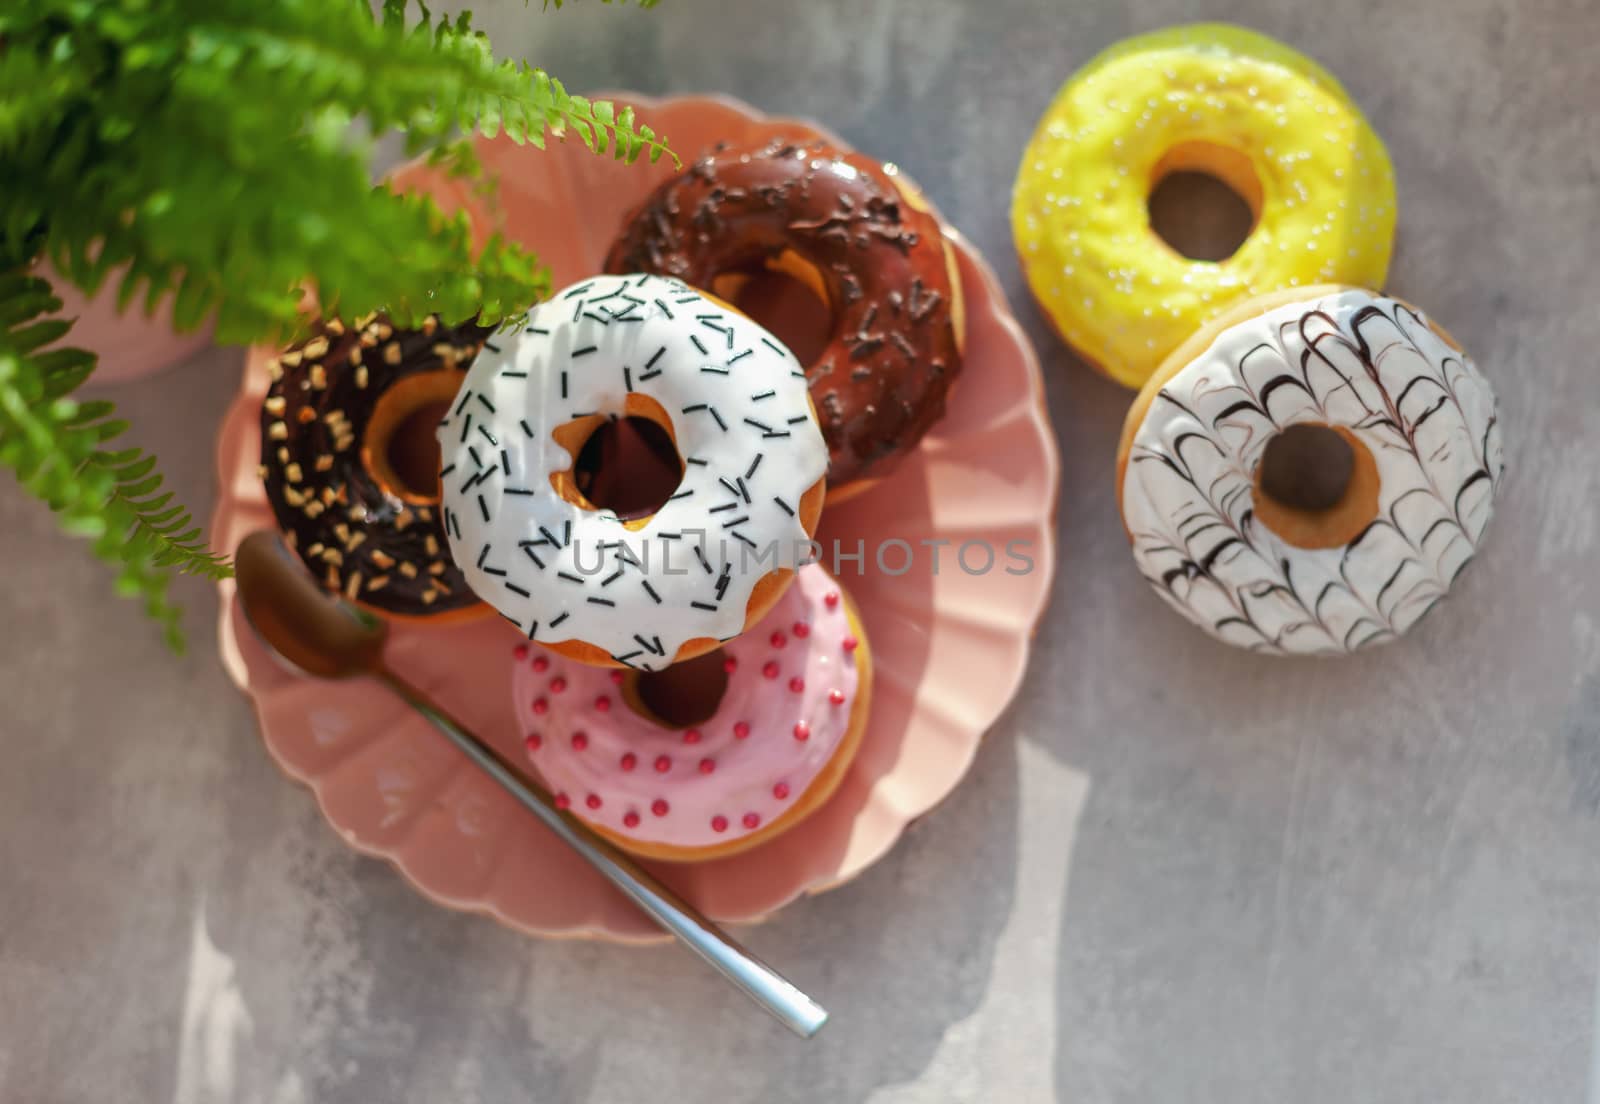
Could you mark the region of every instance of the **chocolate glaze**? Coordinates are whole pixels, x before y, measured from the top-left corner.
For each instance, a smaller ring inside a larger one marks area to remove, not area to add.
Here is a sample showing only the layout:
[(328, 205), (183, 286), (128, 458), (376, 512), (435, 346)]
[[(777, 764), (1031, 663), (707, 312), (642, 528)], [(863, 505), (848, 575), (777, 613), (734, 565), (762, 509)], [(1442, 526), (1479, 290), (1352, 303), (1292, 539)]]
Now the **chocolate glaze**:
[(437, 614), (473, 605), (477, 600), (451, 559), (438, 508), (407, 502), (381, 486), (363, 459), (363, 447), (371, 414), (380, 394), (400, 380), (418, 373), (455, 369), (463, 374), (492, 330), (470, 323), (444, 328), (431, 316), (419, 330), (396, 330), (380, 315), (349, 328), (336, 319), (316, 323), (311, 336), (268, 364), (272, 379), (262, 410), (261, 474), (268, 499), (288, 543), (326, 588), (383, 611), (405, 615)]
[(832, 310), (832, 333), (823, 354), (806, 369), (810, 390), (830, 452), (829, 483), (837, 485), (884, 473), (886, 459), (910, 449), (943, 413), (947, 391), (962, 362), (952, 317), (952, 291), (937, 219), (905, 202), (881, 164), (822, 145), (779, 141), (759, 150), (719, 147), (658, 188), (631, 216), (605, 262), (608, 273), (646, 272), (676, 277), (707, 290), (719, 274), (752, 270), (789, 249), (818, 270)]

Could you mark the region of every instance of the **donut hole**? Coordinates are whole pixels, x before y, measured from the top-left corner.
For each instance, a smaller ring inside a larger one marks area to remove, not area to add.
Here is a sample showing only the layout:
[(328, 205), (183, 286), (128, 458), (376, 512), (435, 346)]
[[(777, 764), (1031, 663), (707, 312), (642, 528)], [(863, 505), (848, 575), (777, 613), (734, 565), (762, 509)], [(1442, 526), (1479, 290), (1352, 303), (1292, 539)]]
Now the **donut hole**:
[(833, 321), (832, 310), (819, 277), (813, 267), (789, 250), (766, 262), (721, 273), (712, 282), (711, 291), (765, 328), (790, 349), (801, 364), (808, 368), (820, 358), (828, 343)]
[(426, 372), (402, 378), (376, 399), (362, 446), (362, 460), (376, 482), (387, 492), (415, 505), (431, 505), (440, 502), (440, 447), (436, 436), (439, 423), (448, 413), (463, 376), (459, 371)]
[(623, 684), (622, 695), (627, 704), (645, 718), (668, 728), (681, 729), (703, 724), (714, 716), (727, 690), (728, 677), (723, 649), (716, 648), (705, 654), (673, 664), (661, 670), (648, 672), (630, 671)]
[[(664, 414), (653, 400), (630, 394), (630, 400), (642, 400), (655, 406), (654, 410), (626, 414), (616, 417), (591, 417), (577, 427), (579, 441), (568, 446), (574, 457), (571, 473), (557, 473), (570, 480), (571, 495), (563, 494), (582, 507), (609, 511), (625, 521), (646, 518), (656, 513), (678, 488), (685, 469)], [(567, 488), (559, 482), (558, 492)], [(558, 430), (557, 441), (565, 436)]]
[(1367, 447), (1346, 428), (1304, 422), (1284, 428), (1266, 442), (1255, 476), (1255, 517), (1287, 543), (1304, 548), (1331, 548), (1349, 543), (1377, 517), (1378, 479), (1375, 461)]
[(1161, 158), (1152, 174), (1152, 186), (1146, 202), (1150, 227), (1172, 250), (1193, 261), (1222, 262), (1234, 255), (1254, 230), (1261, 206), (1261, 184), (1247, 156), (1213, 143), (1191, 142), (1176, 146)]

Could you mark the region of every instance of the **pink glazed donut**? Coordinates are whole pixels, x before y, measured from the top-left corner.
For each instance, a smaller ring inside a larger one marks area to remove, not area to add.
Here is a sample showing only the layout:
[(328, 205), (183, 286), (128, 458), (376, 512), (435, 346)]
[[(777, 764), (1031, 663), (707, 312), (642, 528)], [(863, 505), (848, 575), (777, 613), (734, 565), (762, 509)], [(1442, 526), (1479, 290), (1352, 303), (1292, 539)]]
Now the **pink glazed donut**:
[[(869, 711), (872, 661), (854, 604), (822, 567), (802, 566), (791, 586), (754, 629), (724, 644), (719, 652), (655, 672), (610, 670), (521, 645), (514, 649), (513, 704), (531, 764), (564, 807), (623, 848), (642, 857), (697, 862), (746, 850), (791, 828), (831, 796), (856, 753)], [(705, 719), (683, 724), (663, 717), (651, 703), (692, 699)], [(690, 689), (684, 679), (693, 664), (715, 675)]]

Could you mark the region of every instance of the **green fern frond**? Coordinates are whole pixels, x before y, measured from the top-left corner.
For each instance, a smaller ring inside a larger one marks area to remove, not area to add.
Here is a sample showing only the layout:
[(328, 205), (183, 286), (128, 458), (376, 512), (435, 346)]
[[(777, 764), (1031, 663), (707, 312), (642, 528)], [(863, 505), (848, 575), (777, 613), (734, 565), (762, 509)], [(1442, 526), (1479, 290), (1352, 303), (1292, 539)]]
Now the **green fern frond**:
[(59, 511), (64, 529), (93, 539), (97, 554), (120, 565), (120, 589), (141, 596), (175, 640), (176, 621), (165, 594), (173, 570), (217, 576), (227, 569), (162, 485), (149, 456), (108, 446), (123, 429), (108, 406), (71, 399), (95, 365), (86, 352), (44, 348), (66, 335), (49, 288), (24, 273), (42, 253), (70, 283), (90, 294), (114, 279), (121, 305), (150, 311), (167, 302), (180, 330), (214, 318), (223, 341), (284, 341), (300, 326), (300, 288), (311, 284), (326, 309), (352, 316), (385, 309), (402, 325), (430, 312), (451, 323), (478, 314), (490, 322), (547, 294), (549, 277), (525, 248), (497, 236), (476, 248), (465, 215), (447, 215), (433, 201), (370, 182), (376, 140), (395, 133), (454, 177), (482, 181), (468, 135), (500, 135), (538, 147), (572, 133), (593, 151), (627, 161), (671, 155), (666, 141), (624, 109), (571, 94), (541, 69), (496, 57), (468, 15), (435, 18), (424, 3), (387, 0), (377, 15), (361, 0), (10, 0), (0, 7), (0, 282), (0, 458), (30, 491)]

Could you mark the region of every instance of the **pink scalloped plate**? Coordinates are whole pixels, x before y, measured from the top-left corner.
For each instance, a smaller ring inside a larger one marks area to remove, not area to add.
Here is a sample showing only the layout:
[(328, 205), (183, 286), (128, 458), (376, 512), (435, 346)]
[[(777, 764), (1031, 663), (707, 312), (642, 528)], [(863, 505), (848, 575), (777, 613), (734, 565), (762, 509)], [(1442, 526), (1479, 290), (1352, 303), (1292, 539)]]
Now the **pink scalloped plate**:
[[(847, 549), (898, 537), (918, 552), (909, 573), (887, 576), (869, 561), (859, 578), (848, 562), (841, 577), (860, 605), (876, 659), (876, 692), (862, 748), (835, 796), (797, 828), (752, 851), (708, 863), (653, 867), (670, 884), (716, 920), (755, 921), (797, 897), (846, 882), (886, 853), (911, 821), (940, 803), (967, 771), (984, 733), (1012, 698), (1025, 671), (1031, 635), (1048, 599), (1053, 575), (1053, 514), (1060, 470), (1035, 357), (984, 260), (953, 232), (967, 314), (966, 366), (948, 415), (886, 481), (826, 512), (819, 540)], [(270, 656), (239, 615), (231, 582), (221, 586), (220, 646), (226, 669), (255, 704), (266, 746), (287, 773), (311, 786), (326, 816), (355, 849), (391, 860), (424, 895), (443, 905), (488, 913), (514, 928), (539, 935), (592, 935), (636, 942), (661, 936), (647, 920), (397, 699), (371, 681), (321, 682), (290, 673)], [(448, 209), (467, 208), (480, 235), (496, 228), (537, 250), (558, 287), (597, 270), (624, 214), (674, 169), (668, 164), (626, 166), (560, 142), (543, 152), (496, 139), (480, 143), (480, 156), (499, 186), (488, 200), (415, 164), (397, 174), (405, 187), (429, 191)], [(392, 664), (508, 753), (519, 753), (521, 733), (511, 710), (509, 653), (518, 635), (498, 617), (452, 626), (398, 625), (389, 644)], [(222, 550), (273, 521), (256, 474), (267, 350), (254, 349), (219, 437), (220, 492), (212, 532)], [(726, 98), (686, 97), (654, 101), (622, 95), (687, 157), (720, 141), (757, 142), (776, 136), (839, 140), (804, 121), (770, 119)], [(957, 568), (956, 549), (974, 539), (1003, 549), (992, 571), (977, 576)], [(1003, 547), (1023, 541), (1033, 570), (1008, 575)], [(926, 541), (946, 541), (937, 573)], [(891, 550), (887, 563), (898, 570), (903, 553)]]

